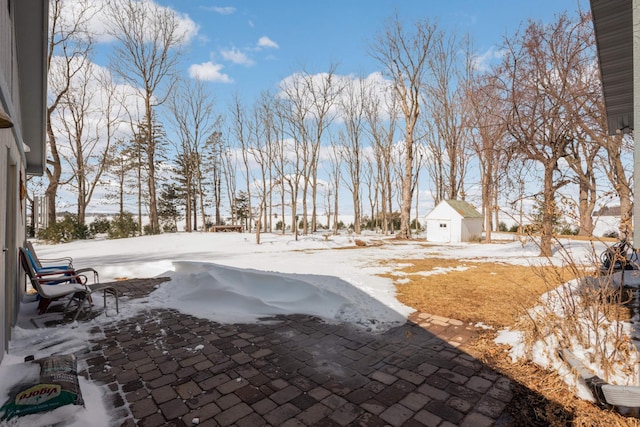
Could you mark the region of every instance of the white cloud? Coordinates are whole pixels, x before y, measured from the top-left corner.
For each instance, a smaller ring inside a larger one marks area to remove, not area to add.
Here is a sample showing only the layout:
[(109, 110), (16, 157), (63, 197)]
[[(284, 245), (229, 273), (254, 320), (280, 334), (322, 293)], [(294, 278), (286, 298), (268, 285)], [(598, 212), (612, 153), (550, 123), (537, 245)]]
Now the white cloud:
[(236, 48), (226, 50), (222, 50), (220, 53), (224, 59), (233, 63), (248, 66), (254, 65), (254, 61), (245, 54)]
[(188, 71), (191, 78), (196, 78), (205, 81), (215, 82), (222, 83), (232, 83), (233, 81), (228, 75), (221, 72), (223, 66), (219, 64), (215, 64), (210, 61), (200, 64), (194, 64), (190, 66)]
[[(109, 6), (107, 0), (68, 0), (62, 3), (61, 14), (62, 12), (61, 22), (67, 27), (75, 21), (75, 17), (79, 16), (85, 9), (84, 15), (87, 27), (98, 42), (113, 42), (114, 36), (109, 33), (109, 28), (113, 27), (109, 21), (109, 14), (105, 12)], [(187, 14), (181, 13), (169, 7), (162, 6), (151, 0), (146, 0), (137, 3), (137, 7), (141, 10), (149, 12), (156, 8), (162, 13), (167, 12), (175, 17), (177, 23), (178, 33), (184, 37), (184, 44), (189, 42), (198, 35), (199, 27)], [(116, 5), (124, 0), (117, 0), (111, 3)]]
[(258, 47), (265, 48), (272, 48), (279, 49), (279, 45), (268, 37), (266, 36), (262, 36), (258, 41)]
[(475, 69), (479, 71), (488, 71), (495, 62), (503, 58), (505, 51), (497, 49), (492, 46), (485, 52), (480, 54), (476, 54), (473, 59), (473, 64)]
[(220, 6), (214, 6), (205, 8), (207, 10), (212, 11), (221, 15), (230, 15), (234, 13), (235, 13), (236, 9), (235, 7), (229, 6), (222, 7)]
[[(333, 91), (329, 96), (336, 96), (330, 111), (337, 123), (341, 123), (344, 119), (339, 105), (344, 102), (349, 102), (349, 91), (359, 91), (361, 86), (371, 97), (378, 98), (380, 109), (380, 114), (383, 119), (388, 118), (393, 99), (391, 82), (385, 79), (381, 72), (375, 72), (365, 76), (333, 74), (331, 86)], [(317, 102), (315, 96), (324, 92), (328, 84), (329, 73), (324, 72), (309, 74), (302, 72), (296, 72), (281, 80), (278, 85), (280, 89), (279, 96), (284, 99), (288, 98), (288, 93), (295, 93), (295, 96), (301, 96), (305, 105), (312, 109)], [(312, 95), (311, 87), (316, 95)]]

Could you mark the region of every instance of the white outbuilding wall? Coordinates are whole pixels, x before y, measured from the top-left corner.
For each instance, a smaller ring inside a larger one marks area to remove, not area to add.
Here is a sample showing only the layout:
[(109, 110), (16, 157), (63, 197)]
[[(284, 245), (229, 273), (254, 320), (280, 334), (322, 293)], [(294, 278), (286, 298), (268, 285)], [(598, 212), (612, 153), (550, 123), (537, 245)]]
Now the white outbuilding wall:
[(473, 240), (482, 236), (483, 226), (483, 219), (481, 214), (467, 202), (454, 200), (444, 200), (437, 205), (426, 217), (427, 240), (431, 242), (446, 243), (457, 243)]

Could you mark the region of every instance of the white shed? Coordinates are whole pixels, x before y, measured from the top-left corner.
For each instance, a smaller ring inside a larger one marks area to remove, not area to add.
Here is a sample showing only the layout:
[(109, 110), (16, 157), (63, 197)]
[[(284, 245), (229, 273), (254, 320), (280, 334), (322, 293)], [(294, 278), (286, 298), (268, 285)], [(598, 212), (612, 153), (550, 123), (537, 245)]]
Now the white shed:
[(483, 217), (472, 205), (464, 201), (452, 200), (444, 200), (437, 205), (426, 217), (426, 222), (427, 240), (433, 242), (443, 242), (456, 243), (469, 241), (482, 236), (483, 224)]

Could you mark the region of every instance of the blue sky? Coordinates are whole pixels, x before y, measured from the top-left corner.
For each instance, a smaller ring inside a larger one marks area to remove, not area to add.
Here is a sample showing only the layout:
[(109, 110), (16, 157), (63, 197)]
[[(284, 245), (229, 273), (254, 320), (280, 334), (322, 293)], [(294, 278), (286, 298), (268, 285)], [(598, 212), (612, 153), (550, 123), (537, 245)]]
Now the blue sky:
[(210, 88), (220, 102), (226, 103), (232, 93), (249, 102), (262, 90), (274, 89), (279, 81), (304, 67), (310, 73), (326, 71), (330, 64), (338, 64), (337, 74), (367, 75), (382, 68), (366, 52), (377, 33), (383, 29), (386, 21), (396, 13), (409, 27), (417, 20), (428, 19), (448, 31), (471, 35), (477, 54), (482, 55), (496, 49), (504, 36), (512, 34), (528, 19), (551, 21), (556, 15), (565, 11), (572, 13), (579, 7), (586, 10), (590, 7), (586, 0), (538, 0), (534, 1), (482, 0), (359, 0), (325, 1), (285, 0), (274, 1), (254, 0), (217, 2), (208, 0), (158, 0), (159, 3), (187, 15), (198, 27), (197, 34), (184, 50), (183, 66), (186, 71), (195, 64), (219, 67), (218, 72), (227, 77), (226, 81), (210, 81)]
[[(336, 74), (363, 77), (382, 70), (382, 65), (368, 55), (368, 50), (378, 34), (384, 30), (386, 22), (396, 14), (409, 30), (417, 21), (427, 19), (445, 31), (471, 36), (476, 54), (481, 57), (490, 57), (497, 52), (505, 36), (513, 35), (529, 19), (551, 23), (555, 16), (566, 11), (573, 15), (578, 8), (589, 10), (588, 0), (539, 0), (533, 1), (493, 0), (341, 0), (310, 1), (306, 0), (229, 0), (222, 2), (207, 0), (143, 0), (176, 10), (186, 29), (190, 29), (188, 42), (181, 46), (180, 72), (184, 76), (197, 75), (206, 82), (206, 88), (216, 97), (216, 113), (226, 115), (233, 96), (238, 95), (245, 106), (249, 106), (257, 99), (261, 91), (276, 91), (281, 80), (301, 70), (311, 74), (326, 72), (333, 65), (337, 65)], [(113, 46), (105, 37), (100, 38), (94, 60), (98, 65), (106, 66)], [(420, 183), (422, 213), (426, 212), (432, 203), (428, 184)], [(477, 190), (477, 179), (467, 178), (468, 195)], [(99, 33), (100, 16), (91, 26)], [(427, 173), (421, 173), (421, 181), (427, 179)], [(98, 4), (106, 0), (89, 0)], [(64, 201), (74, 197), (61, 196)], [(79, 0), (66, 0), (73, 3)]]

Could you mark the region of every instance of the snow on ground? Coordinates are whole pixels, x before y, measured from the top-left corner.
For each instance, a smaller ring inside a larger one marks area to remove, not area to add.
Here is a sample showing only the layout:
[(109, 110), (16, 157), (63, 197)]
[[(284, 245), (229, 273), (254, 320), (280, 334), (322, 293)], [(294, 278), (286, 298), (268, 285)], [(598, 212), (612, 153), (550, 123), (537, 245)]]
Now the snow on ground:
[[(168, 307), (221, 323), (254, 322), (268, 315), (298, 313), (318, 316), (329, 322), (347, 322), (376, 333), (403, 323), (413, 310), (398, 301), (392, 279), (379, 277), (379, 273), (391, 273), (404, 263), (382, 265), (379, 261), (392, 259), (405, 260), (435, 257), (482, 260), (528, 265), (542, 262), (538, 257), (538, 248), (532, 241), (489, 244), (425, 245), (418, 242), (393, 240), (384, 244), (355, 249), (340, 249), (354, 246), (354, 236), (300, 236), (296, 242), (290, 235), (262, 234), (260, 246), (255, 243), (255, 236), (244, 233), (177, 233), (117, 240), (100, 239), (56, 245), (35, 244), (40, 258), (72, 256), (75, 268), (92, 267), (99, 271), (102, 282), (123, 278), (170, 276), (172, 281), (165, 282), (145, 300), (122, 301), (119, 315), (109, 306), (108, 315), (55, 328), (35, 328), (34, 324), (54, 314), (35, 315), (35, 302), (24, 302), (9, 348), (0, 366), (0, 405), (8, 399), (12, 387), (26, 377), (33, 376), (33, 364), (23, 362), (25, 356), (45, 357), (49, 355), (79, 352), (87, 347), (91, 328), (96, 325), (132, 315), (140, 310), (158, 307)], [(102, 400), (100, 386), (81, 379), (81, 388), (86, 403), (85, 408), (61, 408), (50, 413), (25, 417), (9, 425), (24, 426), (50, 425), (65, 419), (65, 425), (109, 425), (109, 418)], [(574, 259), (588, 261), (593, 250), (587, 242), (566, 242), (565, 247)], [(505, 341), (517, 349), (519, 335), (514, 331)], [(363, 241), (385, 240), (376, 234), (357, 237)], [(552, 261), (561, 264), (567, 261), (559, 250)], [(599, 254), (605, 245), (596, 245), (595, 251)], [(102, 298), (94, 298), (96, 305), (102, 304)]]

